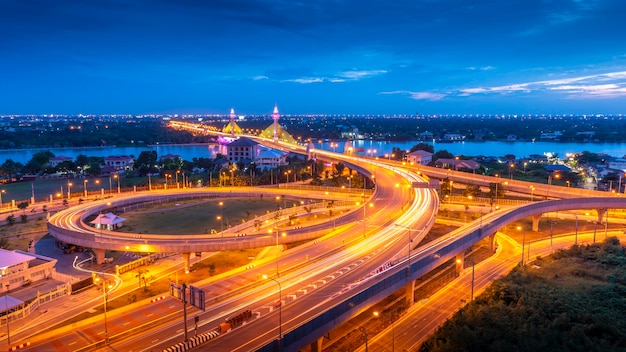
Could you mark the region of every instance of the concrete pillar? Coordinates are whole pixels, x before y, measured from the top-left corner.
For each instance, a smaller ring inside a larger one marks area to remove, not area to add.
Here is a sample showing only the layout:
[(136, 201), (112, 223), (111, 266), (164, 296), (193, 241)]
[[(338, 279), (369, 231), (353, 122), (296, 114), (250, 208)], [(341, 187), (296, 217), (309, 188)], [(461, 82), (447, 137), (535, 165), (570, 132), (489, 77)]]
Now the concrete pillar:
[(416, 280), (410, 280), (410, 281), (405, 287), (405, 294), (406, 302), (408, 307), (411, 307), (414, 302), (415, 281)]
[(318, 339), (311, 343), (311, 352), (321, 352), (322, 350), (323, 337), (318, 338)]
[(532, 231), (534, 232), (538, 232), (539, 230), (539, 220), (541, 216), (541, 214), (537, 215), (533, 215), (532, 218), (533, 223), (532, 226)]
[(495, 247), (494, 245), (495, 241), (495, 237), (496, 233), (493, 233), (488, 236), (489, 240), (489, 249), (491, 253), (495, 252)]
[(456, 273), (458, 276), (461, 273), (464, 267), (464, 252), (462, 252), (457, 254), (455, 259)]
[(105, 249), (93, 248), (96, 258), (96, 263), (99, 264), (104, 264), (105, 262)]
[(182, 253), (182, 255), (184, 263), (184, 268), (185, 272), (189, 272), (190, 268), (190, 253)]
[(596, 209), (598, 216), (597, 222), (600, 224), (603, 224), (603, 219), (605, 216), (605, 212), (606, 214), (607, 209)]

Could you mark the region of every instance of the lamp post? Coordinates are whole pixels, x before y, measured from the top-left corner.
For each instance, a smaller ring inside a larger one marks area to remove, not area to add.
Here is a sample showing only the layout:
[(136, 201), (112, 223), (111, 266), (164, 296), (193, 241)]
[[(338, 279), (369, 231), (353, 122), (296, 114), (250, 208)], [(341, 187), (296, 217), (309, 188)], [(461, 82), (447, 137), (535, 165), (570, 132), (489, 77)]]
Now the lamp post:
[(279, 350), (280, 352), (282, 345), (282, 288), (280, 282), (277, 280), (268, 276), (268, 275), (264, 274), (263, 277), (265, 279), (269, 279), (277, 283), (277, 284), (279, 288), (279, 336), (278, 338)]
[(395, 226), (401, 227), (407, 230), (408, 244), (408, 250), (407, 269), (407, 276), (410, 280), (411, 274), (410, 262), (411, 256), (411, 248), (412, 240), (410, 234), (411, 231), (417, 231), (410, 228), (404, 225), (398, 224), (396, 222)]
[(474, 285), (475, 279), (474, 281), (475, 275), (475, 263), (473, 258), (471, 258), (472, 269), (471, 282), (471, 301), (473, 301), (474, 297)]
[(362, 326), (360, 327), (359, 328), (360, 333), (361, 332), (365, 339), (365, 351), (368, 352), (369, 352), (368, 345), (368, 336), (366, 331), (364, 327)]
[(113, 177), (109, 176), (109, 194), (112, 194), (112, 178)]
[(517, 228), (515, 228), (519, 231), (522, 231), (523, 238), (522, 239), (522, 246), (521, 265), (524, 266), (524, 256), (525, 238), (525, 232), (523, 231), (521, 226), (517, 226)]
[(87, 198), (87, 192), (86, 185), (88, 181), (86, 178), (83, 182), (84, 186), (84, 197)]
[(180, 172), (180, 170), (177, 170), (175, 174), (175, 178), (176, 186), (177, 190), (179, 188), (178, 179), (178, 175)]
[(2, 194), (7, 192), (4, 190), (0, 190), (0, 212), (2, 209), (3, 204), (2, 201)]
[[(392, 332), (392, 352), (396, 351), (395, 350), (395, 323), (393, 319), (392, 318), (388, 320), (391, 322)], [(377, 311), (374, 311), (373, 314), (375, 318), (378, 318), (380, 315), (381, 314)]]
[(120, 179), (119, 174), (115, 174), (113, 177), (117, 180), (117, 189), (119, 195), (121, 192), (120, 183)]
[(68, 201), (71, 197), (71, 186), (73, 185), (72, 183), (68, 181)]
[(96, 278), (96, 281), (102, 281), (103, 298), (104, 306), (104, 318), (105, 338), (105, 344), (109, 344), (108, 332), (107, 319), (107, 307), (108, 295), (107, 288), (110, 290), (112, 287), (112, 285), (105, 285), (105, 281), (100, 279), (101, 278)]

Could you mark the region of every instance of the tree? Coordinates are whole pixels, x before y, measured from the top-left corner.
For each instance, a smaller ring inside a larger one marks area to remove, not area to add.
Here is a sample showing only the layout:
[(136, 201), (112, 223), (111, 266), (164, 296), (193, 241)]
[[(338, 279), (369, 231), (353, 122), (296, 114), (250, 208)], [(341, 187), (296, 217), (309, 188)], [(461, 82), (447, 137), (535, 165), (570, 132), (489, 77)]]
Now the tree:
[(139, 171), (140, 175), (145, 176), (157, 162), (157, 151), (142, 151), (136, 160), (135, 159), (134, 167)]
[(404, 160), (406, 153), (406, 151), (398, 147), (393, 147), (392, 150), (391, 159), (398, 160)]
[(490, 191), (489, 189), (488, 197), (490, 198), (492, 204), (496, 199), (504, 198), (503, 197), (505, 193), (504, 187), (499, 183), (490, 183), (489, 186)]
[(78, 154), (80, 155), (77, 155), (75, 162), (76, 167), (82, 171), (80, 172), (84, 172), (85, 168), (89, 165), (89, 159), (86, 155), (82, 154)]
[(13, 161), (12, 159), (7, 159), (0, 167), (2, 169), (2, 173), (6, 175), (10, 183), (14, 175), (21, 171), (21, 170), (23, 166), (21, 163)]
[(433, 154), (432, 160), (435, 161), (438, 159), (450, 159), (454, 158), (454, 155), (446, 150), (440, 150)]
[[(149, 271), (148, 269), (138, 268), (137, 271), (136, 278), (138, 278), (139, 288), (143, 287), (146, 292), (147, 289), (147, 282), (148, 278), (147, 273), (148, 275)], [(143, 282), (143, 286), (142, 285)]]
[(452, 181), (448, 179), (450, 178), (445, 178), (440, 181), (440, 187), (441, 197), (444, 198), (447, 196), (450, 196), (452, 191)]
[(346, 167), (344, 163), (339, 162), (335, 165), (335, 169), (336, 169), (339, 176), (343, 175), (343, 173)]
[(21, 209), (25, 214), (25, 210), (29, 205), (29, 203), (25, 201), (26, 202), (21, 202), (17, 204), (18, 209)]
[(476, 197), (480, 195), (480, 188), (478, 185), (468, 184), (465, 189), (463, 193), (463, 196), (467, 197), (469, 196)]
[(419, 143), (410, 148), (410, 152), (413, 152), (419, 150), (426, 151), (434, 154), (434, 146), (431, 145), (426, 143)]
[(7, 216), (6, 220), (7, 224), (11, 226), (14, 225), (16, 220), (15, 221), (15, 217), (14, 215), (11, 215)]

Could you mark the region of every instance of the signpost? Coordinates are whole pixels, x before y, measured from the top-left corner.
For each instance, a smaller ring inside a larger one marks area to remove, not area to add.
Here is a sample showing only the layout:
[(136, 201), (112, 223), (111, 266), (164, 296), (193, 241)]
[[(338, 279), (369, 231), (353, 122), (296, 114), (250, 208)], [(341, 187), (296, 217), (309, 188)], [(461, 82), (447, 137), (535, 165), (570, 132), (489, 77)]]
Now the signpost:
[[(183, 303), (184, 336), (184, 342), (188, 341), (187, 316), (187, 312), (186, 307), (188, 303), (193, 306), (204, 311), (206, 310), (205, 295), (204, 291), (196, 287), (192, 286), (188, 286), (183, 283), (180, 287), (174, 283), (170, 283), (170, 295), (175, 298), (179, 300)], [(196, 331), (197, 329), (197, 324), (199, 320), (199, 316), (195, 316)], [(187, 288), (189, 288), (189, 301), (187, 301)]]

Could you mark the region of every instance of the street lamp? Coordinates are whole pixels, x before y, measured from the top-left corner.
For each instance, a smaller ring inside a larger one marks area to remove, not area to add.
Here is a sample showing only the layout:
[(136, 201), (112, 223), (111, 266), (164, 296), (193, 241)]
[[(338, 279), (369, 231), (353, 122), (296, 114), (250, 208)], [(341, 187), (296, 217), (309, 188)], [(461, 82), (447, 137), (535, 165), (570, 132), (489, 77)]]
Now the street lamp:
[(120, 179), (119, 174), (115, 174), (113, 177), (117, 180), (117, 184), (118, 194), (122, 193), (121, 192), (120, 185)]
[(411, 246), (412, 240), (410, 234), (411, 231), (417, 231), (410, 228), (404, 225), (398, 224), (396, 222), (395, 226), (401, 227), (407, 230), (408, 244), (408, 257), (407, 272), (407, 276), (410, 280), (411, 274), (410, 262), (411, 256)]
[(519, 231), (522, 231), (523, 238), (522, 241), (522, 254), (521, 259), (522, 257), (521, 265), (524, 266), (524, 255), (525, 237), (525, 232), (523, 231), (521, 226), (517, 226), (517, 228), (515, 228)]
[(279, 336), (278, 341), (279, 347), (279, 351), (281, 350), (282, 340), (282, 288), (280, 282), (277, 280), (268, 276), (268, 275), (264, 274), (263, 277), (265, 279), (269, 279), (277, 283), (279, 288), (279, 300), (278, 304), (279, 310)]
[(108, 296), (107, 287), (109, 290), (113, 287), (111, 284), (107, 285), (105, 285), (105, 281), (100, 279), (101, 278), (95, 278), (96, 282), (101, 281), (102, 281), (103, 298), (104, 306), (104, 317), (105, 339), (105, 344), (109, 344), (108, 332), (107, 321), (107, 306)]
[(71, 186), (73, 185), (72, 183), (68, 181), (68, 201), (71, 197)]
[[(389, 319), (390, 323), (391, 321), (392, 333), (392, 352), (396, 351), (395, 350), (395, 322), (393, 318)], [(380, 315), (381, 314), (377, 311), (374, 311), (373, 314), (375, 318), (378, 318)]]
[(86, 185), (88, 181), (86, 178), (83, 183), (84, 185), (84, 197), (87, 198), (87, 194)]
[(0, 190), (0, 212), (2, 209), (3, 204), (2, 201), (2, 194), (7, 192), (4, 190)]

